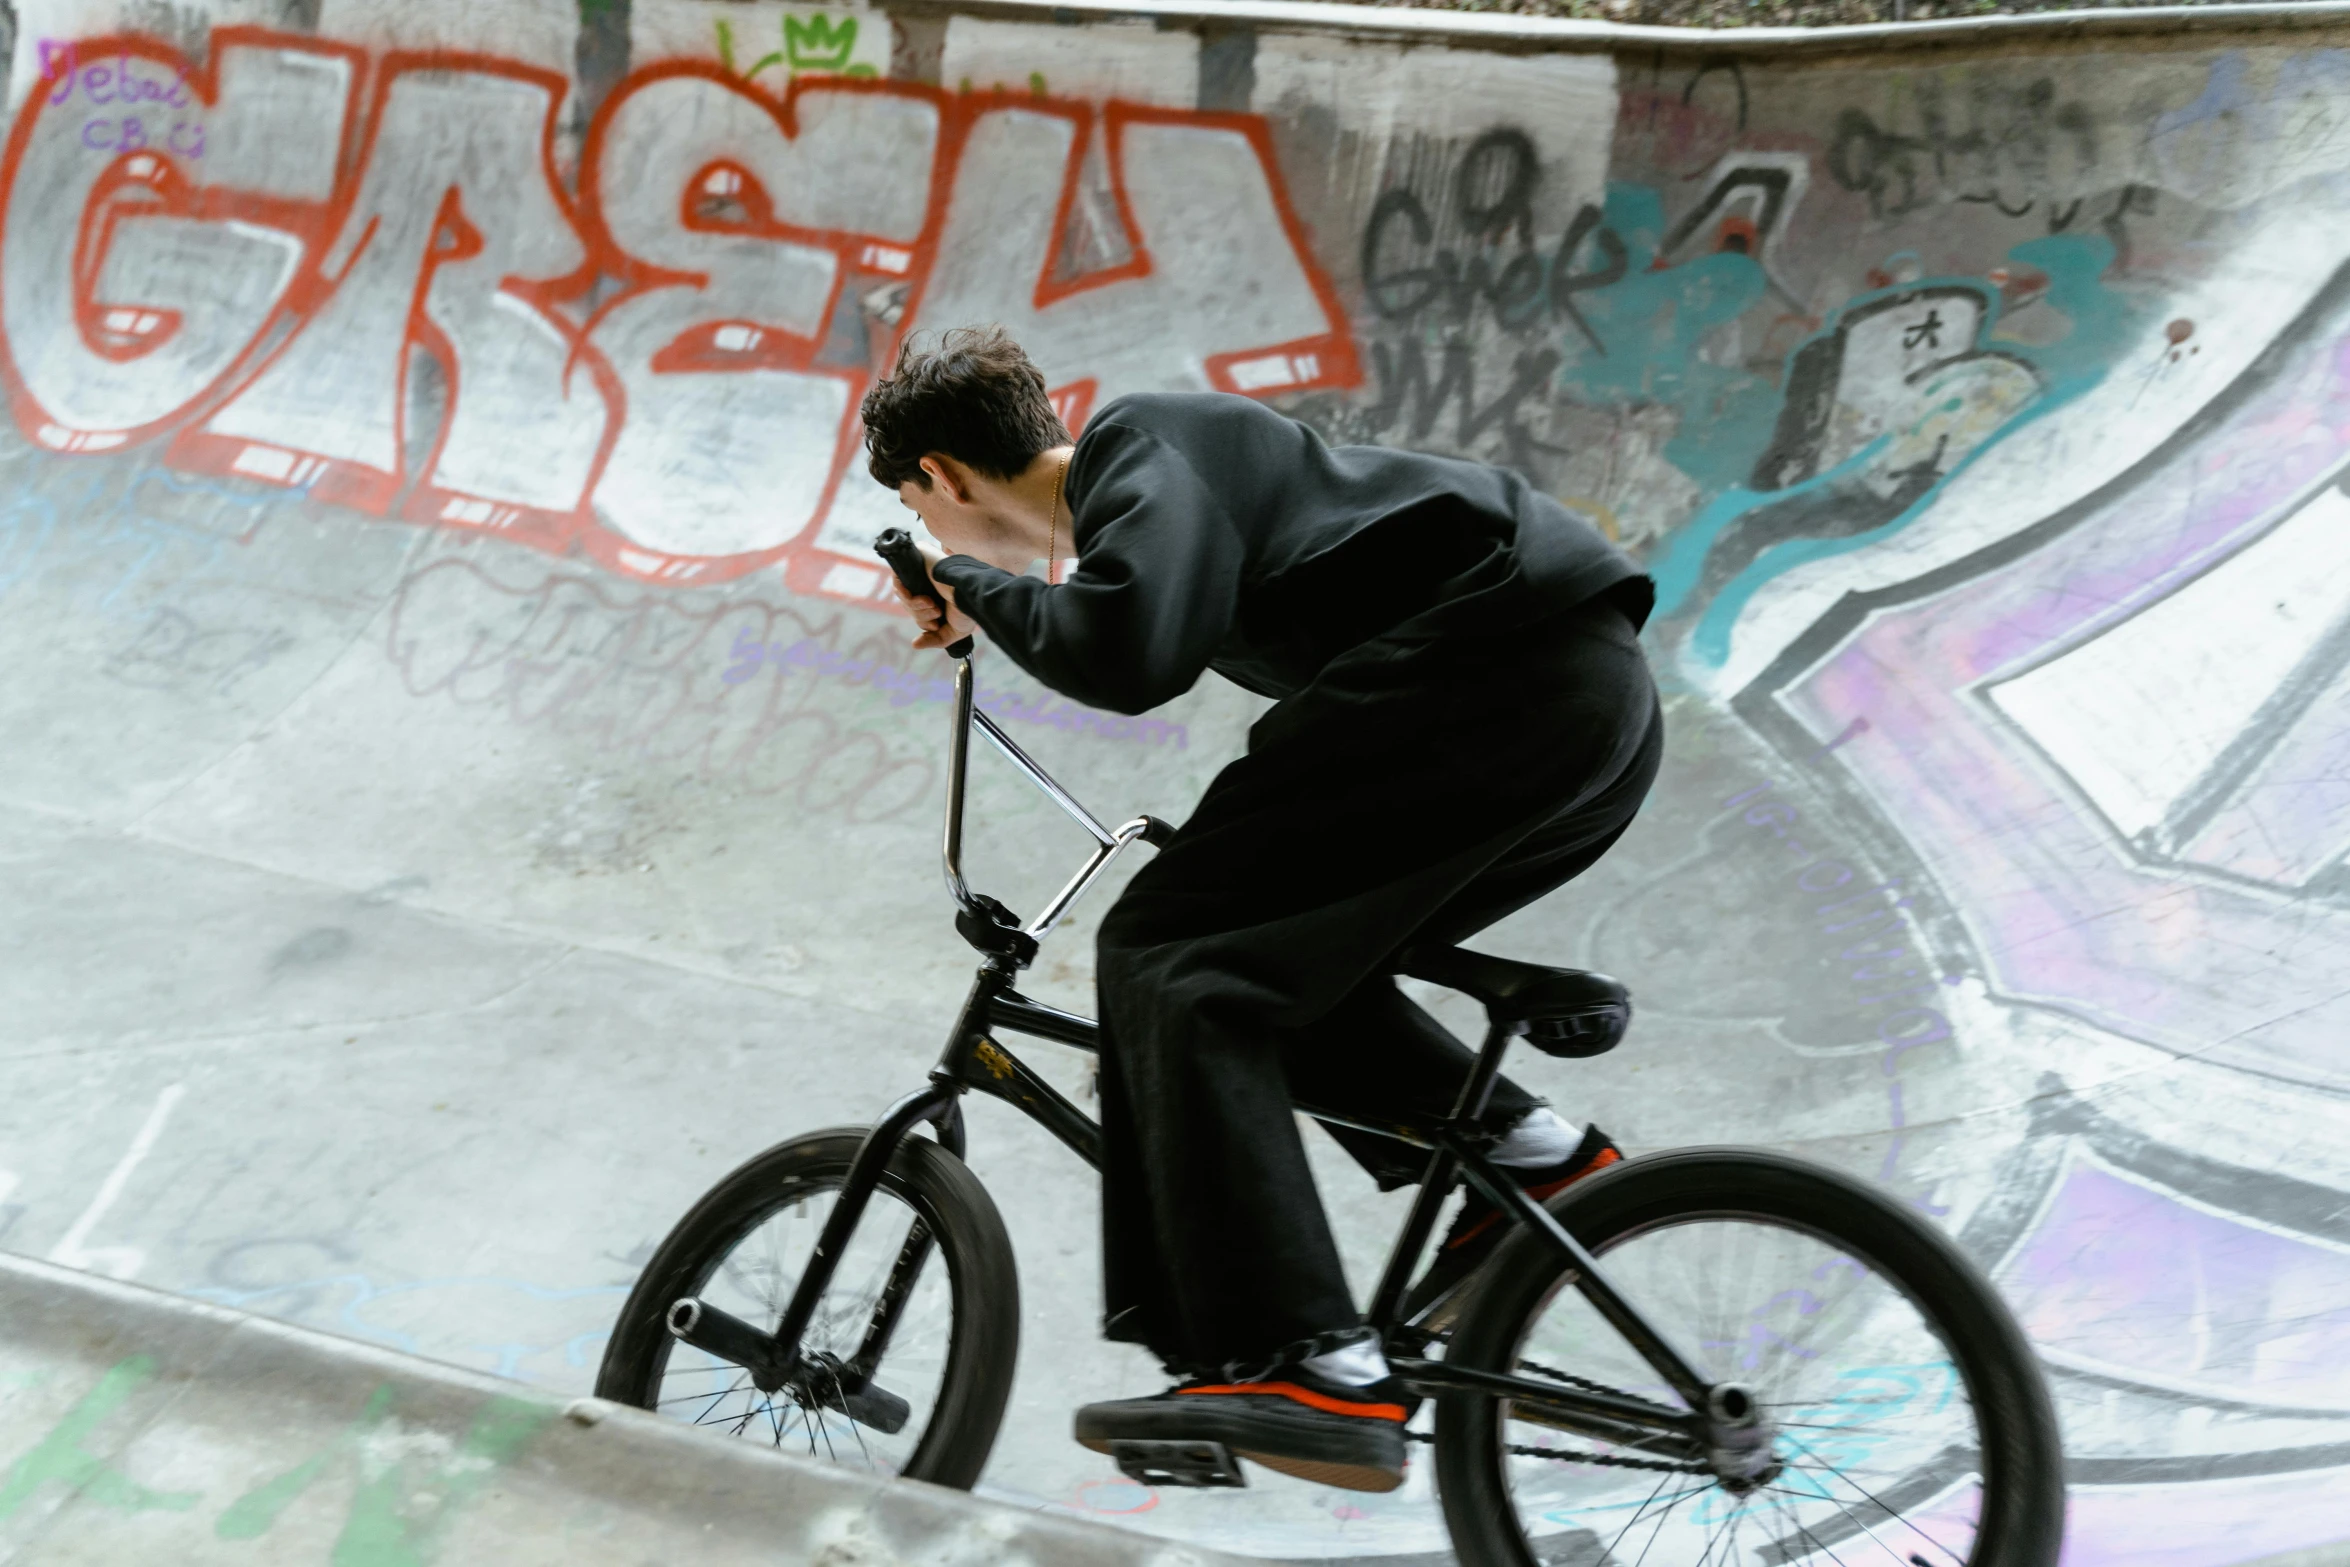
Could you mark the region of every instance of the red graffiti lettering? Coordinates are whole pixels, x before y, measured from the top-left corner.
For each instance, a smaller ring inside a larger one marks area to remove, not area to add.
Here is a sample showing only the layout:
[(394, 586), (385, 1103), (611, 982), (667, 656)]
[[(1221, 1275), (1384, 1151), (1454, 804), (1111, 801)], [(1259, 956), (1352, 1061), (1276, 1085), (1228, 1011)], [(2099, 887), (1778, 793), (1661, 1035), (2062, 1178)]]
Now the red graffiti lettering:
[[(703, 63), (654, 63), (618, 85), (588, 128), (574, 202), (555, 166), (555, 131), (567, 84), (553, 74), (482, 55), (363, 52), (251, 28), (219, 28), (202, 70), (147, 39), (42, 43), (44, 93), (27, 102), (0, 162), (0, 377), (17, 423), (52, 452), (105, 452), (159, 440), (178, 468), (302, 489), (373, 514), (503, 534), (656, 581), (711, 581), (778, 566), (797, 589), (866, 599), (887, 591), (864, 542), (896, 515), (895, 498), (855, 478), (858, 397), (907, 331), (985, 318), (1009, 323), (1040, 362), (1071, 425), (1124, 391), (1192, 385), (1258, 395), (1359, 382), (1347, 322), (1292, 210), (1261, 118), (808, 76), (773, 94)], [(92, 103), (185, 103), (188, 117), (75, 113), (74, 96)]]

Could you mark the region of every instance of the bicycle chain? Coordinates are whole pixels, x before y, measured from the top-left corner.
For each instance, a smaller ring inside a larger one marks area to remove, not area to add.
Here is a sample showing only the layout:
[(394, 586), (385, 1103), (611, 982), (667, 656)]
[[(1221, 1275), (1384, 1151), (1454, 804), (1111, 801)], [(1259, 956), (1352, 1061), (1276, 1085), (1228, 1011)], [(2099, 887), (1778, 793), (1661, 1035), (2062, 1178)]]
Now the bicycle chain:
[[(1695, 1463), (1635, 1458), (1593, 1451), (1564, 1450), (1505, 1443), (1504, 1450), (1512, 1455), (1599, 1466), (1676, 1473), (1708, 1473), (1707, 1466)], [(1520, 1360), (1517, 1367), (1587, 1391), (1623, 1397), (1620, 1391), (1606, 1385), (1530, 1361)], [(1409, 1440), (1433, 1444), (1436, 1438), (1431, 1434), (1407, 1430), (1406, 1435)]]
[(1541, 1364), (1521, 1359), (1516, 1363), (1519, 1368), (1588, 1391), (1622, 1398), (1630, 1396), (1613, 1387)]
[[(1510, 1454), (1560, 1462), (1663, 1472), (1700, 1474), (1709, 1472), (1703, 1464), (1635, 1458), (1591, 1451), (1546, 1448), (1504, 1443), (1504, 1450)], [(1409, 1441), (1432, 1444), (1436, 1441), (1433, 1434), (1407, 1430), (1405, 1434)]]

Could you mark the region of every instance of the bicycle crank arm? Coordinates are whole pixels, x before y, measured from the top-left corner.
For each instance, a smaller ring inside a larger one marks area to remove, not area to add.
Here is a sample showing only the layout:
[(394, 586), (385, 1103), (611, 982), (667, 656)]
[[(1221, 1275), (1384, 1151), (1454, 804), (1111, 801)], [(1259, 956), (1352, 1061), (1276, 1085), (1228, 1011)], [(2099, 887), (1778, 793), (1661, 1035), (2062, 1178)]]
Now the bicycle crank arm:
[(797, 1356), (789, 1353), (775, 1336), (738, 1317), (691, 1296), (672, 1303), (664, 1319), (671, 1335), (680, 1341), (750, 1372), (755, 1386), (763, 1393), (772, 1394), (787, 1382)]

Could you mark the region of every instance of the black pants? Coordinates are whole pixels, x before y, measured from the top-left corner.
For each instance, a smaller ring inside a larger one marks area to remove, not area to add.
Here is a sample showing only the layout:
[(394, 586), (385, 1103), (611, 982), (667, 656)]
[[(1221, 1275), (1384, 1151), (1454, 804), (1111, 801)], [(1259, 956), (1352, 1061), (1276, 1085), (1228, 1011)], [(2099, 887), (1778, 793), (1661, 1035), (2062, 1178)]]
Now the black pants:
[[(1097, 973), (1104, 1042), (1106, 1330), (1188, 1373), (1260, 1361), (1293, 1343), (1359, 1325), (1291, 1108), (1300, 1101), (1366, 1122), (1425, 1126), (1448, 1114), (1474, 1054), (1396, 989), (1386, 965), (1410, 942), (1458, 942), (1581, 873), (1623, 832), (1649, 789), (1662, 755), (1656, 692), (1630, 622), (1606, 599), (1569, 610), (1482, 615), (1456, 604), (1419, 617), (1341, 657), (1252, 728), (1248, 754), (1222, 771), (1176, 839), (1133, 880), (1100, 929)], [(1376, 1135), (1341, 1138), (1383, 1183), (1416, 1178), (1427, 1156)], [(1497, 1129), (1519, 1121), (1538, 1101), (1504, 1080), (1487, 1114)]]

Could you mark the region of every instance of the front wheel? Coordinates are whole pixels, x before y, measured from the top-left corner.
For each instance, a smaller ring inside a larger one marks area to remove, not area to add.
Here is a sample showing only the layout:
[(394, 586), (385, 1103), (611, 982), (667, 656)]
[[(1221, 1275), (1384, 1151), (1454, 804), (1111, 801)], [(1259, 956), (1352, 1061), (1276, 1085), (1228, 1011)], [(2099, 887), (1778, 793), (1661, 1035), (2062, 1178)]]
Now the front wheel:
[[(673, 1302), (692, 1296), (771, 1332), (781, 1320), (865, 1135), (854, 1127), (813, 1133), (772, 1147), (728, 1175), (683, 1218), (656, 1251), (621, 1310), (598, 1375), (597, 1395), (814, 1459), (961, 1488), (976, 1482), (1008, 1402), (1017, 1351), (1019, 1308), (1013, 1253), (1000, 1214), (963, 1162), (935, 1143), (911, 1135), (897, 1148), (816, 1309), (801, 1347), (809, 1364), (834, 1371), (764, 1394), (744, 1369), (676, 1340), (665, 1322)], [(890, 1317), (885, 1344), (873, 1325)]]
[[(1856, 1179), (1774, 1153), (1702, 1149), (1645, 1157), (1579, 1183), (1549, 1205), (1564, 1227), (1600, 1259), (1613, 1285), (1709, 1379), (1750, 1388), (1773, 1432), (1774, 1467), (1752, 1485), (1542, 1425), (1508, 1399), (1448, 1394), (1437, 1410), (1437, 1477), (1448, 1524), (1467, 1567), (1547, 1567), (1639, 1561), (1661, 1567), (1804, 1563), (1806, 1567), (2054, 1567), (2061, 1542), (2064, 1498), (2056, 1420), (2029, 1344), (1987, 1280), (1943, 1234), (1913, 1212)], [(1540, 1379), (1594, 1382), (1679, 1408), (1680, 1400), (1574, 1288), (1570, 1269), (1539, 1235), (1520, 1230), (1494, 1258), (1448, 1349), (1448, 1363)]]

